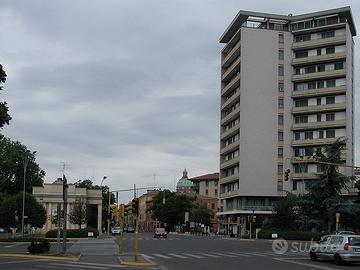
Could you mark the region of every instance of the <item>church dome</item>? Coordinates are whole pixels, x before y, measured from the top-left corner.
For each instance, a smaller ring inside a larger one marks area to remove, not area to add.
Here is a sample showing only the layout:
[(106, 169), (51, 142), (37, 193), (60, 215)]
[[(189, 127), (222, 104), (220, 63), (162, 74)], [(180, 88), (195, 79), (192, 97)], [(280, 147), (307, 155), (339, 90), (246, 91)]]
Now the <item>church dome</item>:
[(188, 179), (188, 177), (186, 169), (183, 172), (183, 176), (179, 181), (178, 179), (177, 185), (177, 189), (190, 188), (194, 187), (193, 186), (193, 182)]

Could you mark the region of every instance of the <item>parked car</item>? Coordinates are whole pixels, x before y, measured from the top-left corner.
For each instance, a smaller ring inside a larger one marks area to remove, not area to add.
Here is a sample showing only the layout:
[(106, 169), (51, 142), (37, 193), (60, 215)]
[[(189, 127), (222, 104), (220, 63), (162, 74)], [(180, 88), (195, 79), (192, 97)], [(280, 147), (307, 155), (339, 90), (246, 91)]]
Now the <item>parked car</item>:
[(339, 235), (354, 235), (356, 234), (352, 231), (337, 231), (336, 234)]
[(319, 242), (311, 248), (310, 253), (310, 259), (314, 261), (318, 259), (333, 260), (335, 264), (340, 265), (347, 262), (360, 262), (360, 236), (354, 235), (350, 235), (336, 234), (334, 235), (327, 235), (321, 238)]
[(130, 226), (127, 228), (127, 232), (130, 233), (134, 233), (135, 230), (134, 229), (132, 226)]
[(0, 228), (0, 233), (6, 233), (8, 231), (6, 229), (2, 228)]
[(120, 234), (121, 231), (119, 226), (116, 226), (112, 228), (111, 231), (112, 235), (119, 234)]
[(167, 238), (167, 233), (165, 229), (163, 228), (156, 228), (154, 231), (154, 238)]

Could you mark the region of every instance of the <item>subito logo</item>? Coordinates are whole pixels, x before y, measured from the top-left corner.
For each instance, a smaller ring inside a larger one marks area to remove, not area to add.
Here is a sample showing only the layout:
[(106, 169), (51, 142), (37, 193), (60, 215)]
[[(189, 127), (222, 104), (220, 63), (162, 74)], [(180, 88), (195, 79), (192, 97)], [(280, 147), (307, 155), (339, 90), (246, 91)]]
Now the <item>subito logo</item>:
[(272, 244), (272, 248), (273, 252), (280, 255), (286, 253), (288, 249), (288, 244), (286, 240), (280, 238), (275, 240), (274, 240)]

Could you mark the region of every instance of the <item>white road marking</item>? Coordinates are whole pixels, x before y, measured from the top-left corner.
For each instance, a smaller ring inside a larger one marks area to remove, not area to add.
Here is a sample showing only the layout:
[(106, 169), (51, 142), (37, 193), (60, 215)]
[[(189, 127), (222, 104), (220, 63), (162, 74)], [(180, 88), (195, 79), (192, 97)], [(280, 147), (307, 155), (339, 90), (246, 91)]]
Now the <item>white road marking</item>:
[(243, 253), (251, 256), (257, 256), (264, 257), (267, 255), (261, 254), (260, 254), (252, 252), (248, 253), (250, 252), (245, 252), (247, 253)]
[(324, 266), (313, 264), (301, 262), (299, 262), (291, 260), (291, 261), (287, 259), (274, 258), (274, 260), (275, 260), (283, 262), (295, 264), (309, 267), (325, 270), (338, 270), (340, 269)]
[(221, 253), (215, 252), (217, 253), (213, 252), (211, 253), (221, 256), (230, 257), (235, 258), (238, 256), (227, 254)]
[(187, 257), (177, 254), (171, 253), (167, 253), (168, 255), (179, 258), (183, 259), (187, 258)]
[(103, 269), (108, 269), (108, 267), (93, 266), (87, 265), (79, 265), (73, 264), (57, 263), (52, 263), (49, 265), (58, 266), (66, 266), (66, 268), (70, 267), (86, 269), (92, 268), (90, 269), (100, 269), (105, 270)]
[(250, 257), (250, 255), (241, 253), (228, 252), (228, 254), (233, 254), (234, 255), (246, 257)]
[(220, 258), (220, 256), (206, 253), (196, 253), (198, 254), (209, 257), (216, 258)]
[(151, 254), (154, 256), (166, 259), (171, 259), (171, 257), (165, 255), (159, 254)]
[(188, 253), (181, 253), (183, 254), (190, 257), (201, 259), (202, 258), (206, 258), (202, 256), (201, 256)]
[(148, 259), (154, 259), (154, 257), (144, 254), (141, 254), (142, 256)]

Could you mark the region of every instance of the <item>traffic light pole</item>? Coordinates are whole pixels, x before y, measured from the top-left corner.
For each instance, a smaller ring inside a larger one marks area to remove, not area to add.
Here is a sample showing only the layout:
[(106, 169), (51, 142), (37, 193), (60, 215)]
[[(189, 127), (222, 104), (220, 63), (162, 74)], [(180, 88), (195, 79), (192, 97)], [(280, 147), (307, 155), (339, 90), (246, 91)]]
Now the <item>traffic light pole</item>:
[(63, 184), (63, 190), (64, 208), (64, 216), (63, 233), (63, 248), (62, 252), (65, 253), (66, 253), (67, 245), (66, 247), (67, 229), (67, 205), (68, 187), (66, 178), (64, 175), (63, 179), (64, 183)]
[(61, 245), (60, 241), (61, 231), (61, 206), (59, 202), (57, 205), (57, 250), (59, 255), (61, 252)]
[(124, 245), (123, 238), (124, 222), (124, 218), (122, 217), (120, 217), (120, 237), (119, 246), (120, 244), (119, 250), (120, 248), (120, 254), (123, 255), (124, 253)]
[(108, 209), (107, 224), (107, 236), (111, 235), (110, 234), (110, 211), (111, 195), (112, 194), (109, 190), (108, 195)]

